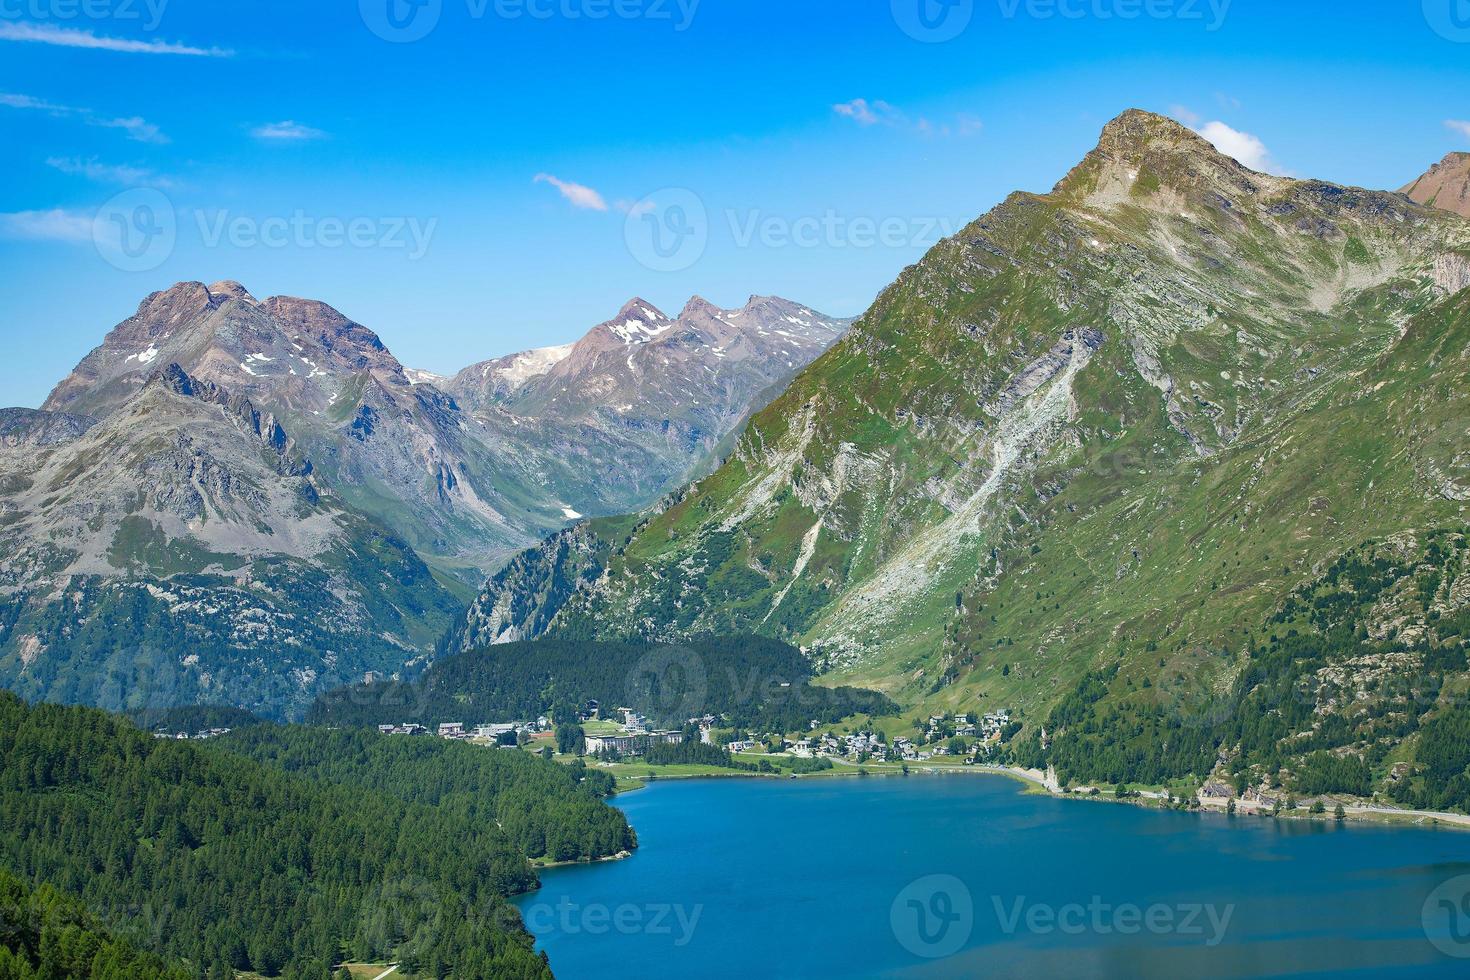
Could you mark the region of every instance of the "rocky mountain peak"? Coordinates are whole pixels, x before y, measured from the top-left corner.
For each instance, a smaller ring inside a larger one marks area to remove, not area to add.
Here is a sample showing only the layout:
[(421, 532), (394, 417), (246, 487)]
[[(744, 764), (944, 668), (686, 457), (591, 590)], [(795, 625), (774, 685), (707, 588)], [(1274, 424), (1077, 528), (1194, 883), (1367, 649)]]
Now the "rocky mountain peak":
[(1470, 217), (1470, 152), (1452, 152), (1415, 181), (1400, 190), (1407, 195), (1415, 202)]
[(679, 314), (678, 319), (683, 320), (695, 316), (720, 316), (724, 311), (701, 296), (695, 295), (688, 300)]
[(1161, 207), (1168, 210), (1189, 199), (1220, 198), (1236, 201), (1257, 197), (1282, 185), (1285, 180), (1254, 172), (1222, 153), (1204, 137), (1171, 118), (1132, 108), (1109, 122), (1102, 131), (1097, 146), (1054, 188), (1053, 195), (1094, 208), (1108, 208), (1124, 202)]
[(666, 331), (672, 321), (656, 307), (639, 297), (634, 297), (622, 306), (616, 317), (602, 325), (610, 333), (624, 344), (636, 344), (648, 342)]
[(211, 297), (218, 299), (233, 299), (253, 304), (258, 302), (243, 285), (233, 280), (223, 280), (207, 286), (207, 290)]
[(167, 289), (149, 294), (140, 304), (132, 322), (142, 321), (165, 329), (217, 306), (224, 297), (216, 298), (202, 282), (189, 281), (178, 283)]
[(1169, 117), (1139, 109), (1129, 109), (1107, 123), (1102, 131), (1096, 150), (1125, 157), (1142, 155), (1152, 145), (1161, 143), (1174, 148), (1187, 148), (1208, 153), (1218, 152), (1209, 142), (1184, 125)]
[(346, 316), (331, 306), (321, 301), (288, 296), (272, 296), (260, 304), (292, 341), (305, 340), (318, 347), (331, 358), (331, 366), (341, 370), (374, 370), (397, 384), (406, 385), (410, 383), (401, 365), (374, 331)]
[(663, 312), (643, 298), (635, 296), (625, 303), (619, 311), (615, 319), (637, 319), (644, 322), (656, 322), (665, 321), (669, 318)]

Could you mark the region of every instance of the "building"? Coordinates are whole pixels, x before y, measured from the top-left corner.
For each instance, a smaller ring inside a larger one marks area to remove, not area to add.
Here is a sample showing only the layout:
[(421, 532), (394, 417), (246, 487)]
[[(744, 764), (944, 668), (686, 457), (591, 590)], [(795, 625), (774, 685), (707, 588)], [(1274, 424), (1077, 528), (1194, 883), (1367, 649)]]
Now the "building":
[(683, 739), (682, 732), (671, 731), (634, 734), (587, 735), (584, 740), (587, 754), (595, 754), (612, 751), (622, 756), (637, 756), (642, 754), (649, 745), (658, 744), (680, 744)]
[(443, 722), (438, 727), (438, 736), (441, 738), (463, 738), (467, 736), (462, 722)]

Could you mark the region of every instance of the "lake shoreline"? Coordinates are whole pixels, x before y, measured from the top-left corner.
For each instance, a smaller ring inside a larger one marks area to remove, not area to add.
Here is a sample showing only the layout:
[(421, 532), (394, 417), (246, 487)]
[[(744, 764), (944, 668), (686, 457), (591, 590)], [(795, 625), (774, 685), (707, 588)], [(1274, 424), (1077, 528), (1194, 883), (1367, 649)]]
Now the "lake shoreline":
[[(1059, 786), (1053, 773), (1015, 767), (982, 765), (964, 766), (912, 766), (897, 768), (885, 763), (866, 767), (841, 761), (831, 769), (812, 773), (768, 773), (731, 770), (722, 772), (631, 775), (621, 777), (631, 785), (619, 786), (617, 795), (640, 790), (652, 782), (744, 778), (773, 779), (803, 779), (836, 777), (977, 774), (1009, 778), (1024, 785), (1026, 792), (1073, 800), (1128, 804), (1147, 809), (1171, 809), (1163, 792), (1139, 790), (1137, 796), (1121, 799), (1113, 793), (1066, 790)], [(1346, 820), (1392, 826), (1428, 827), (1470, 830), (1470, 815), (1401, 809), (1367, 804), (1342, 802)], [(1273, 813), (1271, 808), (1261, 803), (1236, 799), (1236, 815), (1336, 822), (1333, 813), (1311, 814), (1305, 807)], [(1196, 796), (1198, 806), (1182, 808), (1184, 812), (1228, 814), (1228, 801)]]
[(615, 854), (601, 856), (596, 858), (559, 861), (545, 861), (531, 860), (533, 870), (539, 871), (549, 869), (591, 865), (619, 861), (633, 856), (634, 850), (626, 849)]

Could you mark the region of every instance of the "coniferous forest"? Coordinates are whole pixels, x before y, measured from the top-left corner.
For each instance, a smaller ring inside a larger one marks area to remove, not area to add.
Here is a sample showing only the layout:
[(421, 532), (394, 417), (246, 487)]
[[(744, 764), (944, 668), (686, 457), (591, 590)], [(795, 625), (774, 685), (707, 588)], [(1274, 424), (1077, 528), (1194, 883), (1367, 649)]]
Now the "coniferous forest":
[[(324, 978), (343, 960), (398, 961), (406, 971), (468, 978), (548, 976), (548, 969), (506, 898), (536, 886), (529, 858), (581, 859), (607, 856), (636, 845), (623, 816), (602, 802), (608, 782), (526, 754), (433, 740), (387, 739), (372, 733), (261, 726), (205, 742), (154, 738), (119, 718), (94, 709), (28, 704), (0, 693), (0, 867), (80, 901), (103, 922), (114, 923), (118, 939), (212, 980), (243, 970), (292, 978)], [(16, 977), (34, 962), (57, 962), (59, 937), (8, 943)], [(99, 938), (84, 940), (106, 953), (99, 963), (126, 962), (127, 949)], [(30, 901), (16, 893), (7, 907)]]
[(804, 730), (812, 719), (828, 724), (856, 714), (894, 714), (899, 707), (883, 694), (854, 687), (825, 687), (809, 684), (813, 671), (810, 661), (794, 646), (761, 636), (704, 637), (681, 644), (547, 640), (499, 645), (437, 659), (418, 678), (355, 685), (324, 694), (310, 709), (307, 720), (316, 724), (365, 726), (413, 721), (430, 726), (445, 721), (509, 720), (547, 714), (557, 702), (581, 704), (591, 698), (605, 707), (630, 706), (660, 723), (674, 725), (707, 713), (722, 717), (732, 726), (767, 731)]

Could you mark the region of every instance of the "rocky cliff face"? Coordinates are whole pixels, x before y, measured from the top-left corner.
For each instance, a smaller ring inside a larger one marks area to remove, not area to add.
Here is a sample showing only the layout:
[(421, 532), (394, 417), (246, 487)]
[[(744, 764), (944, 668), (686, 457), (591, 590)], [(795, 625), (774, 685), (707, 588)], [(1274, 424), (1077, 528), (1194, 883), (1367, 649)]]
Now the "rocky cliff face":
[[(1253, 173), (1170, 119), (1133, 111), (1108, 124), (1097, 147), (1047, 195), (1016, 194), (907, 269), (839, 343), (752, 420), (727, 464), (677, 497), (637, 531), (595, 521), (574, 541), (552, 540), (486, 589), (459, 635), (462, 645), (527, 634), (674, 636), (750, 629), (798, 642), (831, 674), (942, 710), (1008, 703), (1036, 719), (1091, 668), (1119, 659), (1157, 682), (1149, 696), (1176, 699), (1229, 682), (1250, 631), (1332, 557), (1375, 536), (1464, 519), (1470, 483), (1470, 319), (1464, 287), (1470, 223), (1393, 194)], [(558, 610), (525, 599), (556, 581), (575, 583)]]
[(1409, 196), (1416, 202), (1449, 211), (1465, 217), (1470, 217), (1470, 153), (1456, 152), (1448, 155), (1417, 180), (1403, 188), (1400, 192)]

